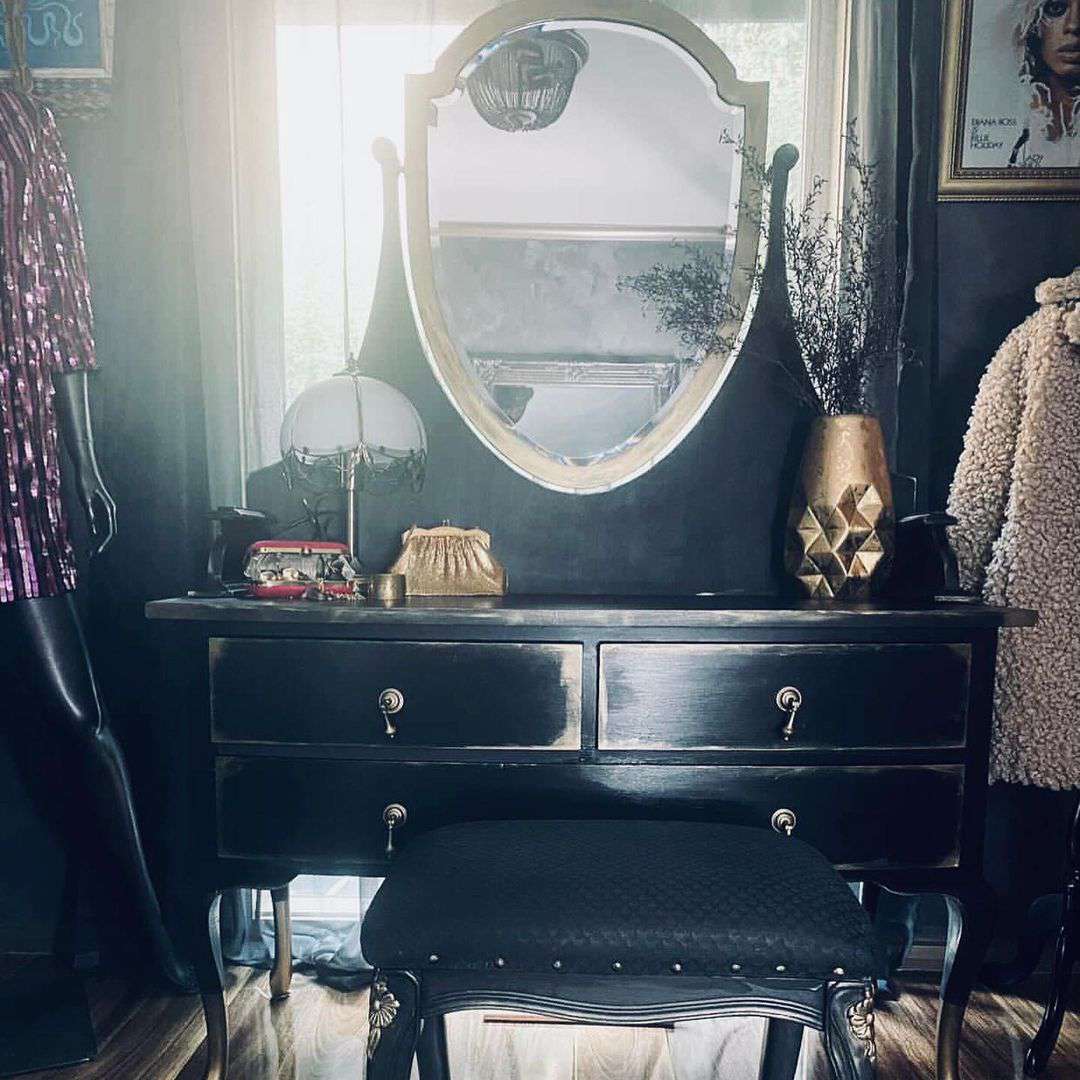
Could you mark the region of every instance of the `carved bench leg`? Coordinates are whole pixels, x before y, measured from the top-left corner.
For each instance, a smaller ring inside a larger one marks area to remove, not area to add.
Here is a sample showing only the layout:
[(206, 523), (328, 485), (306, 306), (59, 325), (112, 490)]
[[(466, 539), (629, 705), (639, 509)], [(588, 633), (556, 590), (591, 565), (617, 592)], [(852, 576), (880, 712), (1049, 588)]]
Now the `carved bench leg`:
[(281, 1000), (289, 996), (292, 974), (292, 938), (289, 893), (289, 886), (271, 889), (273, 909), (275, 940), (275, 954), (274, 963), (270, 973), (270, 989), (272, 1002)]
[(825, 1046), (833, 1077), (837, 1080), (873, 1080), (876, 1074), (876, 1051), (873, 1004), (873, 985), (868, 983), (831, 984), (826, 991)]
[(369, 1022), (367, 1046), (367, 1080), (408, 1080), (419, 1037), (419, 981), (411, 972), (377, 971), (373, 974), (369, 1002)]
[(803, 1035), (803, 1025), (792, 1021), (769, 1018), (766, 1022), (766, 1029), (758, 1080), (794, 1080), (797, 1070)]

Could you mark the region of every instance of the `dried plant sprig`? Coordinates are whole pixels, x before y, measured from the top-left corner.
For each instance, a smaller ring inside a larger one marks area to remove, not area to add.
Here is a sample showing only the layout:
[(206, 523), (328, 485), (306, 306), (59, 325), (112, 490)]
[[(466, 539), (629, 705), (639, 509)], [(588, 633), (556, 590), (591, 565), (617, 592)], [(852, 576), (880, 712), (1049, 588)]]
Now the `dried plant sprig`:
[(732, 321), (741, 318), (741, 310), (730, 294), (731, 260), (694, 244), (679, 242), (672, 245), (686, 254), (686, 258), (679, 264), (658, 263), (640, 274), (620, 276), (615, 285), (619, 292), (632, 291), (641, 298), (643, 313), (655, 312), (658, 329), (676, 334), (680, 343), (690, 354), (686, 359), (697, 361), (712, 352), (729, 351), (735, 346), (735, 334), (731, 332)]
[[(845, 133), (845, 160), (849, 183), (840, 213), (820, 208), (827, 184), (822, 177), (815, 177), (801, 200), (784, 206), (782, 232), (790, 305), (790, 325), (810, 383), (796, 377), (779, 357), (774, 362), (787, 376), (794, 394), (812, 411), (833, 415), (869, 411), (875, 378), (883, 366), (895, 358), (900, 347), (900, 278), (892, 256), (894, 223), (885, 211), (875, 165), (863, 160), (853, 120)], [(689, 256), (681, 265), (658, 264), (643, 274), (618, 280), (618, 287), (638, 292), (645, 308), (656, 311), (660, 328), (677, 332), (683, 345), (699, 352), (733, 347), (734, 341), (719, 328), (737, 322), (742, 314), (730, 295), (731, 264), (725, 259), (690, 245), (681, 245)], [(739, 210), (746, 210), (762, 192), (760, 252), (768, 250), (771, 173), (754, 149), (725, 133), (721, 141), (733, 146), (746, 165), (745, 174), (755, 198), (741, 200)], [(764, 266), (760, 261), (751, 272), (753, 290), (760, 290)]]

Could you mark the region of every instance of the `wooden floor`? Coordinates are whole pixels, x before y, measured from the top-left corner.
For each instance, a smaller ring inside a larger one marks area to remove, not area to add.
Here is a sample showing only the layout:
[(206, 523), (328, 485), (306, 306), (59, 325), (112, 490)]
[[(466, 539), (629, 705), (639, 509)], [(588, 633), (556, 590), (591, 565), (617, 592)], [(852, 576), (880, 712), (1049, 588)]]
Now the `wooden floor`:
[[(581, 1028), (557, 1025), (492, 1023), (476, 1013), (453, 1016), (449, 1033), (452, 1070), (459, 1080), (703, 1080), (753, 1078), (754, 1026), (702, 1022), (670, 1030)], [(233, 1057), (230, 1077), (240, 1080), (358, 1080), (362, 1077), (366, 1028), (365, 993), (340, 994), (297, 974), (289, 1000), (271, 1006), (265, 973), (237, 969), (230, 973), (229, 991)], [(101, 1047), (97, 1060), (88, 1066), (26, 1075), (33, 1080), (201, 1080), (204, 1030), (197, 999), (141, 990), (115, 980), (98, 978), (87, 981), (93, 1016)], [(1024, 1045), (1039, 1023), (1043, 985), (1034, 984), (1013, 997), (977, 992), (968, 1014), (964, 1045), (964, 1080), (1019, 1080)], [(920, 1080), (932, 1077), (933, 1037), (937, 1006), (935, 986), (908, 980), (900, 1001), (878, 1007), (879, 1080)], [(1080, 1075), (1080, 1020), (1074, 1012), (1066, 1018), (1058, 1051), (1045, 1075), (1046, 1080), (1076, 1080)], [(816, 1038), (804, 1054), (803, 1076), (821, 1076)], [(18, 977), (19, 962), (0, 963), (0, 977)]]

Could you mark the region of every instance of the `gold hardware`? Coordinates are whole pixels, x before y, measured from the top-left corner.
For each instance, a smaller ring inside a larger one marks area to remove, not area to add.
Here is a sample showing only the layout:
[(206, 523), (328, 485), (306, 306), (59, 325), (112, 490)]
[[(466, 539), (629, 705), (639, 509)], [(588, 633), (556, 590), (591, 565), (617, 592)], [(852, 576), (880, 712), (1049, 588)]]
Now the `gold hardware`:
[(788, 716), (787, 721), (781, 730), (782, 738), (786, 741), (791, 739), (795, 732), (795, 726), (797, 713), (803, 702), (802, 692), (794, 686), (787, 686), (782, 688), (777, 692), (775, 700), (778, 708)]
[(390, 992), (384, 979), (378, 977), (372, 985), (369, 1012), (369, 1029), (367, 1047), (367, 1060), (371, 1061), (382, 1037), (383, 1031), (394, 1023), (400, 1006), (398, 999)]
[(406, 824), (408, 814), (406, 809), (402, 804), (393, 803), (385, 806), (382, 817), (387, 829), (387, 839), (385, 852), (387, 859), (394, 855), (393, 837), (394, 829)]
[(786, 808), (780, 808), (775, 811), (772, 816), (771, 821), (772, 828), (778, 833), (788, 836), (792, 835), (797, 824), (797, 817), (794, 811)]
[(874, 994), (872, 986), (867, 983), (863, 998), (851, 1004), (845, 1012), (851, 1034), (863, 1044), (863, 1048), (868, 1060), (873, 1064), (876, 1059), (876, 1052), (874, 1018)]
[(404, 694), (396, 688), (387, 688), (382, 691), (378, 699), (378, 706), (385, 722), (385, 734), (392, 739), (397, 733), (397, 728), (389, 717), (398, 713), (403, 709), (405, 702)]

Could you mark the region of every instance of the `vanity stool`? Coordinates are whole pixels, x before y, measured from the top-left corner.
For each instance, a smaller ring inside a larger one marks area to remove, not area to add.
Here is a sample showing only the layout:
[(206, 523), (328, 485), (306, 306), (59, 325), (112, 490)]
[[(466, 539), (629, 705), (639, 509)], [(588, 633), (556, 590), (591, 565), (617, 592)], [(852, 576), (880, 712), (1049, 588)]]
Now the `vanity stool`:
[(478, 821), (444, 827), (419, 836), (397, 855), (367, 914), (362, 931), (362, 951), (375, 968), (370, 1000), (367, 1076), (372, 1080), (407, 1080), (415, 1053), (423, 1080), (449, 1080), (444, 1019), (448, 1012), (484, 1008), (510, 1009), (586, 1023), (643, 1025), (727, 1016), (764, 1016), (768, 1020), (760, 1080), (789, 1080), (795, 1074), (804, 1025), (823, 1031), (832, 1074), (842, 1080), (869, 1080), (874, 1074), (873, 986), (885, 967), (867, 915), (844, 880), (818, 851), (792, 837), (756, 828), (715, 823), (647, 820)]

